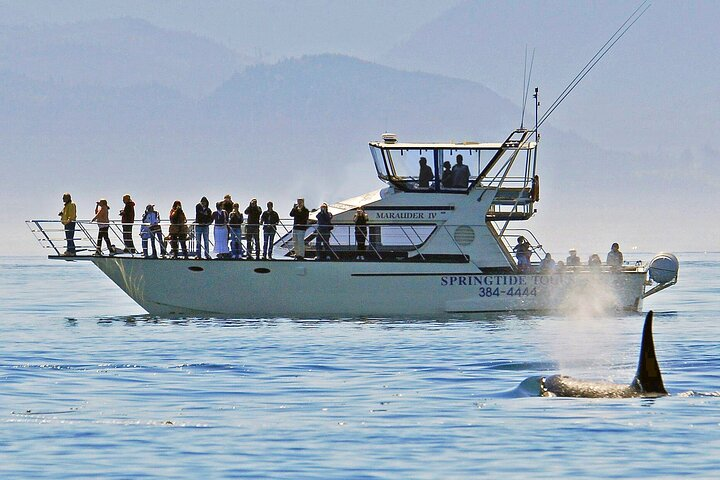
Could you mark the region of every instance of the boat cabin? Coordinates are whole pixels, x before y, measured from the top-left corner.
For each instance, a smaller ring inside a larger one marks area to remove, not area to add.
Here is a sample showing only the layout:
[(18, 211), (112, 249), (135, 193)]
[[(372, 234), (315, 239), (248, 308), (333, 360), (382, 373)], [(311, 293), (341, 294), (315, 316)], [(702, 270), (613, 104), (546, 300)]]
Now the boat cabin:
[(481, 143), (475, 142), (453, 143), (398, 143), (396, 135), (388, 133), (384, 134), (381, 142), (371, 142), (369, 145), (378, 177), (403, 192), (466, 194), (474, 188), (499, 188), (498, 197), (511, 200), (519, 195), (512, 190), (527, 189), (529, 194), (535, 174), (536, 142), (530, 140), (531, 132), (524, 130), (515, 130), (504, 143)]

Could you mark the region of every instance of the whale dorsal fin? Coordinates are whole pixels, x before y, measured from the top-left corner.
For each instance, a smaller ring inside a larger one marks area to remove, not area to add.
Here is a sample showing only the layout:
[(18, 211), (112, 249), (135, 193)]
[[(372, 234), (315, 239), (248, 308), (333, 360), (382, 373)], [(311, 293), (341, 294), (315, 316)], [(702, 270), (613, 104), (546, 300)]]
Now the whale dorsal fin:
[(644, 393), (654, 393), (667, 395), (662, 378), (655, 352), (652, 329), (653, 311), (649, 311), (646, 317), (643, 332), (638, 366), (635, 377), (632, 383), (633, 387)]

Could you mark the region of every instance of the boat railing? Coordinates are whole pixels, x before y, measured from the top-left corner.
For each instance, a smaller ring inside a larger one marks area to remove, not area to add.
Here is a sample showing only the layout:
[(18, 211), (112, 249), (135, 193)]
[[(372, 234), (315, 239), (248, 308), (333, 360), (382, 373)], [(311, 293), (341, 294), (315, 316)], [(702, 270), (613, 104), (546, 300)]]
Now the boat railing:
[[(360, 256), (364, 259), (379, 259), (415, 257), (420, 260), (425, 260), (421, 248), (438, 226), (434, 224), (371, 224), (359, 229), (352, 223), (335, 223), (327, 234), (327, 246), (331, 256), (337, 259), (353, 259)], [(142, 255), (141, 222), (127, 224), (117, 221), (110, 221), (108, 231), (111, 241), (110, 250), (103, 241), (100, 254), (126, 254), (132, 256)], [(65, 226), (58, 220), (28, 220), (26, 223), (40, 245), (52, 256), (63, 256), (66, 252), (66, 237)], [(77, 220), (75, 225), (73, 238), (76, 255), (91, 255), (97, 252), (98, 223), (87, 220)], [(276, 228), (274, 248), (278, 255), (292, 256), (294, 248), (292, 241), (293, 219), (281, 219)], [(317, 223), (310, 223), (306, 228), (304, 237), (307, 255), (311, 257), (315, 255), (319, 235)], [(195, 252), (197, 241), (195, 230), (196, 223), (188, 222), (185, 238), (188, 252)], [(132, 236), (134, 251), (125, 249), (123, 225), (133, 225)], [(228, 233), (229, 242), (236, 240), (245, 240), (249, 225), (243, 222), (240, 239), (231, 228)], [(161, 235), (165, 246), (170, 239), (169, 230), (171, 225), (169, 221), (160, 221)], [(257, 228), (259, 240), (263, 243), (263, 225), (251, 225)], [(213, 229), (208, 234), (210, 250), (214, 247)], [(365, 249), (361, 250), (359, 246), (358, 237), (364, 241)], [(241, 249), (245, 250), (246, 245), (243, 241)], [(459, 256), (463, 251), (457, 246)]]
[[(385, 223), (381, 224), (369, 224), (357, 231), (355, 223), (333, 223), (331, 230), (325, 234), (328, 255), (334, 260), (395, 260), (465, 262), (470, 258), (469, 252), (457, 242), (454, 233), (459, 225), (413, 224)], [(59, 220), (30, 220), (25, 222), (41, 246), (46, 250), (50, 250), (49, 256), (64, 256), (66, 243), (65, 228)], [(526, 229), (507, 229), (498, 237), (505, 249), (510, 262), (518, 268), (512, 250), (518, 236), (523, 236), (531, 243), (531, 271), (538, 271), (540, 262), (545, 256), (545, 250), (533, 233)], [(76, 224), (73, 238), (77, 255), (87, 256), (96, 253), (98, 224), (87, 220), (78, 220)], [(142, 254), (140, 232), (141, 222), (133, 222), (133, 236), (136, 252), (124, 251), (122, 222), (111, 222), (109, 230), (112, 246), (110, 251), (104, 247), (101, 254), (122, 254), (134, 257)], [(274, 244), (275, 258), (295, 256), (292, 239), (293, 219), (281, 219), (277, 226), (277, 235)], [(601, 271), (646, 271), (647, 265), (642, 262), (625, 262), (622, 267), (611, 267), (606, 265), (590, 266), (566, 266), (564, 272)], [(318, 241), (322, 243), (316, 224), (308, 224), (304, 235), (306, 258), (317, 257)], [(428, 255), (423, 249), (431, 236), (444, 230), (447, 250), (441, 254)], [(195, 252), (196, 244), (195, 223), (188, 223), (187, 248), (190, 253)], [(164, 242), (169, 240), (169, 220), (160, 222)], [(214, 247), (213, 228), (208, 230), (210, 250)], [(259, 241), (263, 241), (263, 225), (252, 225), (258, 227)], [(241, 238), (235, 240), (244, 240), (248, 225), (244, 223)], [(359, 248), (358, 237), (364, 241), (364, 249)], [(468, 225), (467, 227), (485, 227), (485, 225)], [(233, 241), (234, 234), (230, 232), (229, 241)]]
[(531, 257), (530, 262), (532, 264), (539, 264), (541, 260), (545, 257), (546, 252), (534, 234), (529, 229), (505, 229), (499, 236), (508, 252), (513, 252), (513, 249), (519, 237), (523, 237), (529, 241)]

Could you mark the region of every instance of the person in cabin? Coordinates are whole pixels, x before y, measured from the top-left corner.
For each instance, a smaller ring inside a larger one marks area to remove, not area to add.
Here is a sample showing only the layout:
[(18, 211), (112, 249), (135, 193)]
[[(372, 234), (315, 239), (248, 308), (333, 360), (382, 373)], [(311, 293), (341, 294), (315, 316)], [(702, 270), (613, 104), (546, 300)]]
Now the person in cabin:
[(598, 254), (594, 253), (589, 258), (588, 262), (588, 266), (593, 267), (600, 267), (602, 264), (601, 260)]
[(110, 224), (109, 219), (109, 206), (106, 199), (101, 199), (96, 203), (95, 214), (91, 222), (97, 222), (99, 228), (95, 256), (102, 256), (102, 241), (104, 238), (110, 255), (114, 255), (113, 247), (111, 245), (109, 237), (109, 228)]
[(453, 177), (451, 168), (451, 164), (448, 160), (443, 163), (443, 170), (441, 179), (441, 183), (443, 188), (453, 188)]
[(252, 259), (253, 243), (254, 245), (255, 255), (255, 259), (260, 259), (259, 227), (262, 210), (257, 204), (257, 200), (253, 198), (244, 212), (247, 217), (247, 221), (245, 229), (245, 234), (247, 250), (247, 258)]
[(565, 264), (570, 267), (579, 266), (581, 265), (581, 259), (577, 256), (577, 252), (575, 249), (571, 249), (570, 251), (569, 249), (569, 255), (566, 259)]
[(427, 165), (427, 159), (424, 157), (420, 157), (419, 162), (420, 167), (418, 185), (419, 188), (424, 188), (426, 189), (430, 187), (430, 182), (433, 180), (434, 176), (432, 168)]
[(76, 256), (76, 247), (74, 237), (77, 217), (76, 210), (76, 204), (73, 202), (69, 193), (64, 193), (62, 198), (63, 202), (63, 208), (61, 212), (59, 212), (60, 220), (64, 227), (66, 243), (66, 249), (63, 255), (66, 256)]
[(124, 248), (123, 252), (133, 254), (137, 253), (134, 244), (132, 236), (132, 231), (135, 218), (135, 203), (129, 194), (125, 194), (122, 198), (125, 207), (120, 212), (122, 227)]
[(213, 232), (214, 234), (214, 252), (218, 258), (225, 258), (229, 256), (228, 237), (229, 239), (228, 222), (228, 214), (223, 207), (223, 202), (216, 202), (216, 210), (212, 216), (214, 224)]
[(242, 224), (244, 220), (243, 214), (239, 210), (239, 204), (235, 203), (228, 219), (229, 232), (231, 236), (231, 256), (235, 259), (241, 259), (244, 255), (242, 244)]
[(331, 234), (333, 228), (332, 223), (333, 214), (329, 212), (327, 203), (323, 203), (320, 208), (319, 212), (316, 216), (317, 221), (316, 252), (316, 260), (331, 260), (331, 251), (329, 242)]
[(196, 248), (195, 259), (202, 259), (202, 251), (201, 247), (204, 247), (205, 255), (205, 259), (211, 259), (209, 251), (209, 230), (210, 226), (213, 222), (213, 213), (209, 206), (209, 201), (204, 195), (196, 206), (195, 226)]
[(182, 253), (184, 259), (188, 259), (188, 255), (186, 242), (188, 233), (187, 219), (180, 201), (176, 200), (173, 204), (172, 208), (169, 214), (170, 224), (169, 230), (171, 251), (171, 258), (176, 259), (178, 256), (178, 244), (183, 252)]
[(357, 253), (356, 260), (365, 260), (366, 243), (368, 232), (367, 226), (368, 222), (368, 216), (362, 207), (358, 207), (354, 216), (353, 221), (355, 225), (354, 231), (357, 248)]
[(463, 157), (460, 153), (456, 157), (456, 163), (452, 169), (452, 184), (453, 188), (460, 188), (467, 189), (470, 177), (470, 171), (468, 166), (463, 164)]
[(291, 210), (289, 215), (293, 218), (293, 245), (295, 257), (298, 260), (304, 260), (305, 252), (305, 232), (307, 228), (309, 217), (309, 210), (305, 207), (303, 198), (298, 198), (296, 203)]
[(267, 210), (262, 213), (260, 222), (263, 226), (263, 253), (262, 258), (272, 260), (274, 240), (277, 230), (277, 226), (279, 222), (279, 215), (273, 208), (274, 206), (272, 200), (267, 203)]
[(614, 267), (618, 267), (622, 266), (623, 262), (623, 256), (622, 252), (620, 252), (618, 243), (613, 243), (609, 252), (608, 252), (606, 261), (607, 265)]

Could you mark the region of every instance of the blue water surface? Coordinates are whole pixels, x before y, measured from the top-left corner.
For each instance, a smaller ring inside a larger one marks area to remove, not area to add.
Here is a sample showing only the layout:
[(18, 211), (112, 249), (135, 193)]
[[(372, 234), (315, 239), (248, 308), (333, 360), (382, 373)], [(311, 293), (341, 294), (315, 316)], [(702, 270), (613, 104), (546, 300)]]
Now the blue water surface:
[(395, 479), (571, 477), (600, 478), (714, 478), (720, 470), (720, 253), (682, 254), (679, 284), (646, 300), (645, 310), (654, 309), (656, 350), (670, 397), (651, 399), (574, 399), (527, 397), (517, 386), (530, 377), (560, 372), (597, 379), (629, 383), (636, 367), (643, 314), (598, 314), (582, 311), (567, 315), (487, 314), (434, 320), (353, 318), (349, 319), (167, 319), (148, 316), (90, 263), (54, 261), (33, 257), (0, 259), (0, 478), (76, 479), (81, 478), (322, 478)]

